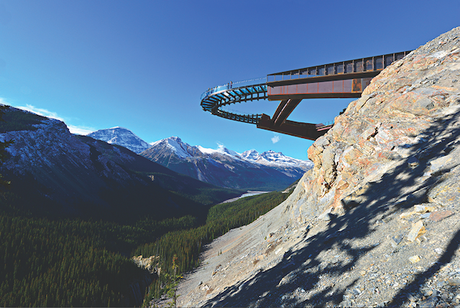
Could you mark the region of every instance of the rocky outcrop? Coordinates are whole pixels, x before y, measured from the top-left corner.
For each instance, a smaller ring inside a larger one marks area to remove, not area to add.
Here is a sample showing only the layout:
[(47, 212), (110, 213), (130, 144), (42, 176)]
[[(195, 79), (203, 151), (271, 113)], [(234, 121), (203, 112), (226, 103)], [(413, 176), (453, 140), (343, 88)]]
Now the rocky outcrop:
[[(394, 63), (373, 79), (360, 98), (350, 104), (344, 113), (336, 118), (334, 127), (309, 148), (308, 153), (315, 166), (303, 176), (295, 190), (285, 202), (250, 225), (230, 232), (211, 245), (204, 255), (203, 265), (180, 285), (180, 304), (184, 306), (246, 306), (255, 307), (330, 306), (417, 307), (454, 306), (460, 304), (458, 293), (460, 273), (460, 229), (459, 225), (460, 165), (460, 28), (455, 28), (414, 51), (403, 59)], [(203, 284), (209, 287), (207, 291), (200, 289)]]
[[(361, 98), (351, 103), (343, 115), (336, 118), (334, 126), (329, 133), (317, 140), (308, 150), (309, 157), (315, 164), (314, 170), (303, 178), (302, 185), (307, 190), (313, 192), (308, 199), (309, 207), (314, 207), (321, 212), (332, 206), (338, 212), (346, 203), (343, 199), (354, 194), (370, 181), (376, 181), (402, 161), (434, 160), (438, 154), (440, 139), (456, 133), (457, 114), (460, 106), (460, 64), (459, 60), (460, 50), (458, 35), (459, 30), (456, 29), (419, 48), (378, 75), (365, 90)], [(432, 162), (439, 167), (440, 162)]]
[(139, 256), (133, 256), (132, 259), (138, 266), (149, 271), (150, 274), (155, 274), (159, 276), (161, 272), (161, 268), (159, 266), (159, 256), (155, 256), (145, 257), (145, 258), (141, 255)]

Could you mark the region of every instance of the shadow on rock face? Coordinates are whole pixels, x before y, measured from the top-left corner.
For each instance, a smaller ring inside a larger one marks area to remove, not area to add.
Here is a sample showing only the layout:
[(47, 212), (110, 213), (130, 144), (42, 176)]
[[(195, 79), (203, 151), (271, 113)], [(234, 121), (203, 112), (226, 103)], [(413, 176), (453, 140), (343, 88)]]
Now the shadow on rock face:
[[(256, 307), (312, 305), (316, 306), (335, 305), (352, 305), (351, 299), (358, 297), (363, 291), (355, 287), (361, 278), (352, 271), (363, 261), (365, 256), (374, 254), (376, 258), (381, 257), (384, 246), (378, 241), (387, 237), (379, 234), (381, 226), (416, 204), (424, 203), (428, 201), (442, 203), (444, 197), (439, 193), (434, 196), (433, 191), (448, 183), (450, 178), (443, 175), (450, 171), (440, 168), (431, 174), (432, 167), (430, 162), (440, 158), (451, 152), (457, 145), (457, 138), (460, 134), (460, 111), (433, 123), (420, 137), (423, 141), (410, 147), (410, 155), (399, 163), (397, 167), (388, 172), (377, 182), (370, 182), (358, 200), (345, 200), (347, 211), (341, 216), (331, 216), (327, 219), (328, 227), (322, 231), (304, 238), (302, 249), (286, 251), (281, 262), (273, 267), (260, 272), (248, 280), (236, 284), (208, 300), (204, 306), (229, 307)], [(451, 230), (453, 236), (443, 254), (439, 256), (435, 263), (423, 271), (416, 273), (411, 281), (395, 290), (391, 296), (383, 303), (390, 306), (399, 306), (408, 300), (410, 293), (419, 290), (423, 282), (433, 276), (445, 263), (450, 262), (460, 243), (460, 230)], [(453, 203), (460, 200), (460, 192), (450, 192), (449, 200)], [(396, 251), (387, 251), (389, 259)], [(453, 173), (451, 177), (458, 178)], [(377, 287), (374, 292), (379, 292)]]

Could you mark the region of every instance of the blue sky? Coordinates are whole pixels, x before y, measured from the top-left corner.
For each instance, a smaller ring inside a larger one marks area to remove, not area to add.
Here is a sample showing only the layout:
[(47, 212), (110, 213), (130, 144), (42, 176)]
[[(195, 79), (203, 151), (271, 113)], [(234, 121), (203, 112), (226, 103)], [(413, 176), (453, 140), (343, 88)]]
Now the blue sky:
[[(180, 136), (186, 143), (212, 148), (222, 145), (239, 153), (253, 148), (260, 152), (270, 149), (300, 159), (307, 159), (306, 151), (311, 141), (258, 129), (253, 125), (226, 120), (202, 111), (199, 97), (208, 87), (259, 77), (286, 70), (375, 55), (414, 49), (460, 24), (460, 0), (419, 1), (302, 1), (298, 0), (260, 1), (214, 1), (94, 0), (0, 0), (0, 101), (9, 105), (26, 108), (64, 120), (73, 132), (86, 132), (118, 126), (127, 128), (149, 143), (172, 136)], [(314, 123), (331, 121), (351, 100), (304, 100), (291, 116), (291, 120)], [(276, 101), (230, 105), (230, 111), (272, 114), (276, 108)]]

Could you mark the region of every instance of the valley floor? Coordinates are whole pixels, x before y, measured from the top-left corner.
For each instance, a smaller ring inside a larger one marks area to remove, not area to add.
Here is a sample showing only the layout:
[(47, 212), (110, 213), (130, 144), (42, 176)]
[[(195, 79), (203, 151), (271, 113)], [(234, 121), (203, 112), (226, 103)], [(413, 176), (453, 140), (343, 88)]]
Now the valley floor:
[(242, 198), (253, 196), (254, 196), (265, 193), (269, 193), (271, 191), (247, 191), (247, 192), (238, 197), (226, 200), (220, 203), (225, 203), (232, 202), (238, 200)]

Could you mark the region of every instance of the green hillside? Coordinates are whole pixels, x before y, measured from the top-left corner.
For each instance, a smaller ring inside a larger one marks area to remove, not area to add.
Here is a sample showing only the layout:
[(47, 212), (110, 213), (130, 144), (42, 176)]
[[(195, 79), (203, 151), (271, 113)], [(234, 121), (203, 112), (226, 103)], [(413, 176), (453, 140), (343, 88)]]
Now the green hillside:
[[(149, 293), (146, 301), (167, 291), (170, 281), (173, 256), (177, 257), (178, 275), (198, 265), (198, 257), (202, 246), (231, 229), (249, 223), (286, 199), (288, 194), (275, 192), (249, 197), (230, 203), (220, 204), (211, 208), (205, 225), (200, 225), (195, 217), (189, 216), (159, 221), (147, 217), (132, 224), (122, 224), (104, 221), (87, 221), (79, 219), (70, 219), (55, 221), (44, 218), (27, 218), (4, 213), (0, 217), (0, 234), (2, 238), (0, 245), (0, 258), (3, 262), (0, 272), (0, 301), (0, 306), (129, 306), (140, 305), (133, 294), (131, 284), (136, 282), (142, 289), (142, 295)], [(138, 268), (127, 256), (140, 254), (146, 256), (159, 254), (162, 272), (168, 274), (158, 277)]]
[[(273, 192), (265, 194), (243, 198), (233, 202), (220, 204), (213, 206), (209, 211), (205, 224), (198, 227), (186, 230), (181, 230), (169, 232), (154, 242), (143, 244), (133, 251), (133, 256), (141, 255), (145, 257), (152, 256), (159, 256), (160, 261), (158, 265), (165, 274), (160, 277), (151, 284), (148, 296), (144, 302), (146, 305), (153, 297), (158, 298), (163, 294), (167, 293), (172, 282), (172, 277), (177, 277), (181, 274), (192, 269), (199, 264), (199, 256), (203, 246), (232, 229), (249, 224), (281, 203), (290, 195), (290, 193)], [(176, 272), (173, 268), (177, 266)]]

